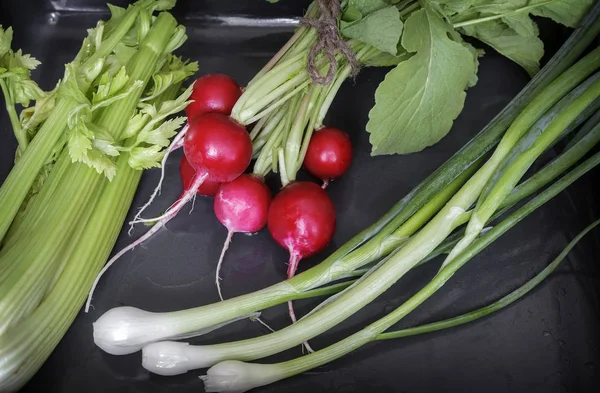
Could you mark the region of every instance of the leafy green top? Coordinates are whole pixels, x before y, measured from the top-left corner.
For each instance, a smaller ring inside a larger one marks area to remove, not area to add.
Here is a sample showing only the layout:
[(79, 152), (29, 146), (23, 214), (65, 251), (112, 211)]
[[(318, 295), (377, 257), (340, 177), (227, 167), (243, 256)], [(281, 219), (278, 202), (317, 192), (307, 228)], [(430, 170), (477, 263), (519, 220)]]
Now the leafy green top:
[(370, 140), (373, 146), (373, 154), (409, 153), (418, 151), (437, 142), (450, 130), (453, 121), (463, 108), (466, 89), (475, 70), (474, 55), (467, 47), (450, 39), (448, 34), (451, 28), (437, 13), (428, 7), (415, 12), (407, 19), (402, 44), (413, 56), (400, 64), (387, 74), (385, 79), (378, 88), (375, 95), (376, 104), (371, 111), (367, 130), (371, 135)]
[(477, 80), (478, 57), (484, 53), (461, 40), (461, 34), (476, 38), (523, 67), (530, 75), (534, 75), (539, 69), (544, 50), (542, 41), (538, 38), (538, 27), (529, 15), (548, 17), (566, 26), (575, 27), (591, 5), (593, 0), (366, 0), (348, 0), (340, 19), (340, 32), (357, 48), (361, 48), (360, 44), (375, 48), (359, 59), (365, 66), (396, 66), (387, 75), (376, 91), (374, 108), (370, 112), (367, 130), (371, 135), (372, 155), (416, 152), (440, 140), (450, 129), (454, 120), (462, 109), (465, 97), (465, 89), (474, 85)]

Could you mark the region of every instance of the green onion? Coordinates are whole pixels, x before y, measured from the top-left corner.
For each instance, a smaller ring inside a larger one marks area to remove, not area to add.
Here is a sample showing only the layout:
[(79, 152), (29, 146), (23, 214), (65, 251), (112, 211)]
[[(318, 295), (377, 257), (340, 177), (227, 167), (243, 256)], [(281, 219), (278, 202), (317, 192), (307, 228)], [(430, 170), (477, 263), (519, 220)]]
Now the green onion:
[[(299, 374), (337, 359), (370, 342), (387, 337), (382, 332), (398, 321), (428, 298), (447, 282), (456, 271), (496, 239), (519, 222), (533, 211), (555, 196), (588, 171), (600, 163), (600, 153), (597, 154), (579, 166), (504, 220), (469, 246), (449, 264), (445, 267), (424, 287), (401, 306), (384, 317), (356, 333), (334, 344), (310, 354), (290, 361), (274, 364), (254, 364), (231, 360), (224, 361), (215, 365), (207, 371), (207, 375), (202, 377), (207, 392), (242, 392)], [(592, 228), (588, 227), (582, 234), (586, 233)], [(575, 245), (571, 244), (567, 251)], [(538, 276), (542, 282), (543, 276)], [(533, 286), (537, 285), (535, 279)], [(582, 235), (575, 240), (581, 239)]]
[(556, 258), (545, 268), (533, 278), (519, 288), (495, 302), (486, 306), (462, 315), (448, 319), (411, 328), (379, 334), (375, 340), (383, 340), (407, 337), (433, 332), (462, 325), (471, 322), (478, 320), (499, 311), (516, 302), (530, 292), (550, 276), (580, 240), (600, 223), (600, 219), (591, 224), (578, 234)]

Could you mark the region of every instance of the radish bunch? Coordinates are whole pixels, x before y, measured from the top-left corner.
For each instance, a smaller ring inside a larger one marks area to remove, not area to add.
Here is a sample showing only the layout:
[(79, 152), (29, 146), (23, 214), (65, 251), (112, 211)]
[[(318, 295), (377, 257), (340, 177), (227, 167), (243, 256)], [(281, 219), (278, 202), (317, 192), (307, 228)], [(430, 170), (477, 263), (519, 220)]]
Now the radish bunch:
[[(170, 152), (183, 146), (184, 156), (180, 165), (180, 172), (184, 186), (184, 190), (180, 197), (161, 216), (150, 219), (143, 219), (137, 215), (132, 224), (143, 222), (153, 222), (154, 224), (149, 231), (115, 255), (106, 265), (96, 278), (89, 295), (88, 306), (97, 283), (106, 270), (125, 253), (150, 238), (163, 226), (178, 214), (181, 209), (199, 193), (205, 195), (215, 195), (220, 188), (219, 184), (231, 182), (239, 177), (249, 166), (252, 156), (252, 144), (249, 134), (243, 126), (228, 116), (234, 104), (241, 94), (241, 89), (232, 79), (224, 75), (215, 74), (204, 76), (196, 81), (191, 97), (195, 100), (187, 108), (188, 123), (173, 141)], [(226, 218), (221, 210), (222, 222), (233, 223), (227, 228), (231, 231), (247, 231), (246, 225), (235, 226), (235, 218)], [(251, 231), (261, 230), (266, 223), (266, 208), (263, 207), (265, 218), (257, 221), (263, 227), (252, 226)], [(148, 206), (160, 190), (160, 183), (149, 201), (142, 209)], [(230, 214), (235, 214), (238, 210), (232, 209)], [(270, 194), (267, 199), (270, 203)]]
[[(222, 300), (219, 272), (234, 233), (256, 233), (267, 225), (272, 238), (290, 253), (286, 277), (294, 277), (300, 261), (321, 251), (328, 245), (334, 235), (336, 218), (334, 205), (324, 189), (330, 181), (343, 175), (349, 168), (352, 158), (352, 147), (348, 135), (335, 127), (321, 127), (313, 133), (314, 124), (307, 122), (309, 111), (308, 93), (297, 95), (298, 110), (295, 114), (292, 100), (273, 112), (270, 125), (267, 121), (256, 123), (250, 135), (242, 123), (229, 115), (242, 94), (240, 88), (232, 78), (217, 73), (201, 77), (195, 82), (191, 102), (185, 110), (189, 121), (173, 141), (169, 153), (182, 147), (184, 151), (179, 170), (184, 189), (179, 198), (159, 217), (142, 219), (141, 214), (159, 193), (164, 174), (150, 199), (140, 210), (131, 224), (153, 222), (151, 229), (112, 258), (99, 275), (90, 293), (90, 298), (101, 275), (122, 255), (148, 239), (173, 218), (197, 195), (214, 197), (214, 213), (228, 231), (217, 265), (215, 279), (219, 296)], [(273, 198), (263, 179), (271, 171), (276, 172), (279, 164), (282, 190)], [(295, 180), (296, 174), (302, 165), (313, 175), (323, 182), (322, 188), (315, 183)], [(282, 138), (286, 126), (292, 127), (288, 134), (303, 137), (302, 147)], [(253, 157), (257, 159), (252, 173), (245, 174)], [(290, 301), (289, 310), (291, 321), (297, 321)], [(286, 150), (287, 156), (282, 151), (285, 142), (294, 148)], [(257, 137), (263, 138), (263, 145), (252, 142)], [(168, 153), (163, 160), (163, 169), (167, 159)], [(291, 163), (284, 169), (286, 160)]]

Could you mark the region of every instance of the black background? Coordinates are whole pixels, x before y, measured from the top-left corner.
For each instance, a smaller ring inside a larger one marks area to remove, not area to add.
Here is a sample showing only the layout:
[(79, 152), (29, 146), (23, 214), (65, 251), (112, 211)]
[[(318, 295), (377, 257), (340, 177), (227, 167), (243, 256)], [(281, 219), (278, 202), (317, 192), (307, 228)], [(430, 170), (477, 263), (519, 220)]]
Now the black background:
[[(493, 392), (596, 392), (600, 384), (598, 262), (600, 255), (600, 229), (591, 233), (572, 251), (563, 265), (538, 289), (513, 306), (492, 317), (448, 331), (370, 345), (317, 370), (259, 389), (255, 392)], [(198, 199), (192, 213), (183, 212), (153, 239), (122, 258), (103, 279), (95, 295), (93, 312), (79, 315), (57, 349), (22, 392), (202, 392), (201, 370), (172, 378), (151, 375), (140, 366), (140, 353), (116, 358), (103, 352), (92, 343), (92, 324), (106, 309), (125, 304), (153, 311), (169, 311), (218, 301), (213, 273), (226, 232), (214, 216), (210, 199)], [(409, 156), (370, 157), (368, 136), (364, 129), (375, 89), (387, 69), (364, 69), (354, 84), (347, 81), (335, 100), (325, 123), (346, 129), (355, 145), (355, 162), (347, 175), (327, 188), (337, 208), (338, 227), (332, 244), (321, 255), (302, 262), (300, 269), (313, 265), (379, 217), (479, 131), (529, 80), (524, 70), (489, 49), (481, 62), (478, 84), (469, 90), (465, 107), (448, 136), (435, 146)], [(597, 188), (600, 172), (598, 168), (523, 221), (464, 267), (445, 287), (399, 324), (405, 327), (453, 316), (488, 303), (511, 291), (543, 268), (581, 229), (600, 216)], [(273, 5), (261, 0), (244, 1), (180, 1), (174, 13), (188, 28), (189, 40), (178, 53), (199, 61), (201, 74), (216, 72), (232, 75), (240, 84), (245, 84), (289, 37), (289, 18), (300, 16), (309, 2), (285, 0)], [(0, 1), (0, 24), (15, 26), (15, 47), (32, 54), (44, 63), (33, 76), (45, 88), (51, 88), (63, 72), (63, 66), (73, 58), (88, 28), (105, 15), (104, 0), (68, 1)], [(224, 296), (233, 297), (284, 279), (287, 256), (264, 231), (255, 236), (235, 235), (222, 270)], [(366, 308), (335, 329), (311, 341), (314, 348), (322, 348), (392, 310), (429, 279), (438, 266), (431, 264), (412, 272)], [(194, 343), (214, 343), (256, 336), (268, 332), (260, 324), (244, 321), (190, 341)], [(159, 213), (181, 194), (178, 172), (179, 154), (167, 163), (167, 181), (159, 198), (147, 215)], [(15, 143), (5, 111), (0, 111), (0, 179), (4, 179), (11, 168)], [(546, 22), (542, 30), (548, 58), (568, 35), (568, 31)], [(158, 170), (146, 172), (132, 206), (145, 203), (159, 176)], [(263, 318), (276, 329), (289, 324), (284, 305), (264, 311)], [(265, 360), (278, 361), (301, 355), (299, 347)], [(534, 170), (553, 157), (565, 144), (560, 144), (537, 163)], [(319, 300), (296, 304), (301, 315)], [(125, 229), (118, 240), (116, 250), (130, 242)], [(138, 237), (144, 229), (139, 227), (133, 235)]]

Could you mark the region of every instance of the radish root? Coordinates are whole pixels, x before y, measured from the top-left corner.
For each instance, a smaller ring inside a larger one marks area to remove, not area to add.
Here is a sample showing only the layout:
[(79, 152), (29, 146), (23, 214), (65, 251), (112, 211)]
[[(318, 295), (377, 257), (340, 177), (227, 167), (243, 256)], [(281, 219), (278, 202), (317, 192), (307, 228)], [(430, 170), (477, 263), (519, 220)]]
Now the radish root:
[(220, 299), (221, 299), (222, 302), (224, 299), (222, 295), (221, 286), (220, 288), (220, 283), (221, 277), (220, 279), (219, 274), (225, 254), (227, 250), (228, 249), (232, 239), (232, 237), (235, 232), (228, 230), (228, 233), (220, 255), (220, 256), (216, 269), (215, 277), (215, 281)]
[[(299, 264), (301, 257), (294, 252), (290, 252), (290, 259), (288, 263), (288, 267), (287, 276), (288, 280), (294, 276)], [(297, 320), (293, 306), (293, 302), (290, 300), (288, 303), (288, 309), (290, 317), (292, 323), (296, 323)], [(309, 344), (308, 341), (303, 342), (303, 346), (309, 353), (313, 353), (314, 351)]]
[[(220, 271), (225, 254), (228, 249), (231, 242), (234, 231), (228, 230), (228, 233), (222, 249), (218, 263), (216, 269), (215, 277), (215, 281), (220, 299), (223, 302), (224, 298), (221, 291), (220, 282), (221, 278), (219, 276)], [(258, 322), (272, 332), (276, 331), (272, 328), (258, 316), (253, 318), (249, 319), (254, 322)]]
[(88, 296), (85, 307), (85, 312), (87, 313), (90, 307), (93, 294), (98, 283), (101, 278), (108, 269), (123, 255), (137, 246), (141, 244), (151, 237), (163, 227), (167, 223), (195, 196), (198, 189), (209, 175), (207, 173), (195, 177), (191, 187), (179, 198), (179, 200), (160, 217), (153, 220), (158, 220), (149, 231), (148, 231), (138, 239), (130, 244), (119, 252), (109, 260), (97, 276), (93, 284)]
[(189, 122), (182, 129), (175, 137), (172, 142), (167, 152), (164, 156), (161, 162), (161, 175), (158, 184), (151, 195), (149, 199), (138, 211), (132, 222), (130, 223), (130, 227), (128, 233), (131, 237), (132, 232), (134, 228), (134, 224), (137, 223), (145, 209), (150, 206), (156, 197), (156, 196), (160, 195), (161, 191), (162, 184), (164, 180), (165, 174), (165, 168), (167, 160), (170, 154), (183, 146), (184, 137), (187, 132), (189, 128)]

